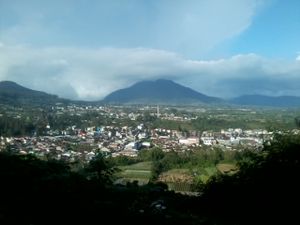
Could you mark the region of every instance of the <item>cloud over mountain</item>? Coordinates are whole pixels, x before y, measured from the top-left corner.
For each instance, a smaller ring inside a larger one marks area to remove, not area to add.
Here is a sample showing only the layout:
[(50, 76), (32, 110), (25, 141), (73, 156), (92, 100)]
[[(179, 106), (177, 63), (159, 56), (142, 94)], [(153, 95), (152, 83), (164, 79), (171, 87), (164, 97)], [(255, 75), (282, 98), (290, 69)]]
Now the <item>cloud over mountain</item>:
[(112, 91), (128, 86), (138, 81), (163, 78), (170, 79), (204, 93), (214, 96), (230, 97), (245, 94), (291, 95), (300, 95), (300, 60), (281, 60), (265, 58), (254, 54), (238, 55), (227, 58), (215, 60), (191, 60), (172, 52), (155, 49), (139, 48), (100, 48), (48, 47), (42, 48), (20, 45), (9, 45), (1, 44), (0, 49), (0, 80), (12, 80), (31, 88), (57, 94), (62, 97), (77, 99), (100, 99)]

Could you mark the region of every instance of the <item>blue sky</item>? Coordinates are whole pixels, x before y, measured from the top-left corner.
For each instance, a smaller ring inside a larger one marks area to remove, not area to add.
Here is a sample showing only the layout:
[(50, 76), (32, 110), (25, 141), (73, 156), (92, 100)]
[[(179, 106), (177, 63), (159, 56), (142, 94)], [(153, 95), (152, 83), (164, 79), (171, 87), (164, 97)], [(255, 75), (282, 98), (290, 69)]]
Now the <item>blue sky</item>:
[(151, 80), (161, 78), (167, 78), (209, 95), (231, 97), (243, 94), (300, 95), (300, 1), (296, 0), (125, 0), (53, 0), (49, 1), (29, 0), (0, 0), (0, 80), (12, 80), (28, 87), (49, 92), (65, 97), (77, 99), (100, 99), (112, 91), (142, 80)]
[(231, 54), (252, 52), (261, 55), (270, 57), (294, 59), (298, 54), (300, 47), (300, 43), (299, 39), (300, 35), (300, 1), (296, 0), (278, 0), (274, 1), (270, 1), (266, 8), (262, 12), (257, 15), (252, 24), (248, 29), (237, 37), (233, 42), (231, 48)]

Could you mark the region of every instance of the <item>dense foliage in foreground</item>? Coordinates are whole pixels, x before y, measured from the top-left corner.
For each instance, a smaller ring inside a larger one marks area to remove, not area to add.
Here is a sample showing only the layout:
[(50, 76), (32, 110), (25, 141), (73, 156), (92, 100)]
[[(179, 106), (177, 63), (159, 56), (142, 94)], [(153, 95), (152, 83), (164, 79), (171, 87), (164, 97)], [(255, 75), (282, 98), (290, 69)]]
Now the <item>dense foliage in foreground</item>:
[(229, 224), (272, 224), (276, 223), (285, 224), (299, 224), (299, 219), (296, 205), (300, 202), (300, 186), (299, 182), (300, 166), (300, 136), (278, 136), (271, 145), (267, 145), (261, 153), (257, 154), (249, 152), (249, 157), (240, 162), (240, 171), (232, 176), (218, 176), (213, 178), (203, 189), (204, 194), (202, 198), (207, 206), (209, 212), (219, 225), (225, 222)]
[(210, 180), (201, 190), (203, 194), (198, 197), (186, 196), (167, 191), (165, 184), (150, 184), (140, 187), (133, 183), (123, 186), (114, 186), (111, 181), (115, 170), (102, 158), (96, 158), (87, 166), (79, 172), (72, 172), (69, 166), (57, 161), (41, 161), (32, 156), (18, 156), (5, 153), (0, 153), (0, 190), (2, 195), (0, 203), (0, 224), (96, 224), (109, 223), (113, 224), (118, 222), (134, 224), (267, 224), (278, 222), (284, 224), (299, 223), (295, 206), (299, 201), (299, 185), (298, 178), (300, 170), (300, 136), (280, 136), (270, 145), (265, 146), (264, 150), (258, 153), (249, 152), (246, 158), (239, 162), (240, 171), (232, 175), (219, 175)]

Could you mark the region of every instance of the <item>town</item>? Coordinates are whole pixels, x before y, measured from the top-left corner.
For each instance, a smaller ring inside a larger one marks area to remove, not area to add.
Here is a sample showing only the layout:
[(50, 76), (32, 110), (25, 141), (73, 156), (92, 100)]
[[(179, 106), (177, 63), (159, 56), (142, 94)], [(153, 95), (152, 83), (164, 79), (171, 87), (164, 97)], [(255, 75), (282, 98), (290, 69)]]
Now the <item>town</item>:
[[(186, 124), (195, 123), (200, 116), (208, 111), (206, 108), (181, 109), (177, 109), (173, 107), (163, 106), (97, 106), (63, 105), (58, 104), (50, 107), (49, 114), (59, 117), (66, 115), (69, 117), (76, 116), (77, 120), (71, 122), (66, 126), (58, 129), (54, 122), (52, 127), (51, 121), (47, 120), (40, 135), (34, 131), (32, 135), (18, 136), (0, 136), (0, 151), (4, 150), (18, 154), (33, 154), (42, 159), (52, 159), (63, 160), (67, 162), (74, 162), (79, 161), (87, 163), (98, 154), (101, 153), (108, 157), (114, 157), (122, 155), (132, 157), (136, 157), (139, 151), (145, 149), (149, 149), (153, 147), (159, 147), (165, 152), (176, 151), (174, 152), (194, 151), (200, 148), (204, 148), (209, 149), (218, 148), (224, 151), (239, 151), (243, 149), (251, 149), (258, 150), (262, 148), (265, 143), (273, 138), (273, 131), (260, 128), (252, 129), (243, 129), (239, 127), (205, 130), (200, 130), (183, 128), (179, 125), (175, 130), (173, 124)], [(19, 120), (26, 115), (26, 110), (18, 108), (5, 113), (9, 116)], [(92, 114), (92, 119), (88, 120), (85, 116)], [(245, 111), (249, 114), (249, 109), (240, 109), (241, 112)], [(207, 120), (213, 118), (210, 111)], [(223, 115), (223, 112), (215, 115), (217, 118)], [(292, 132), (296, 133), (299, 131), (293, 128)], [(251, 114), (257, 114), (251, 108)], [(171, 125), (167, 123), (171, 121)], [(3, 117), (3, 112), (0, 117)]]

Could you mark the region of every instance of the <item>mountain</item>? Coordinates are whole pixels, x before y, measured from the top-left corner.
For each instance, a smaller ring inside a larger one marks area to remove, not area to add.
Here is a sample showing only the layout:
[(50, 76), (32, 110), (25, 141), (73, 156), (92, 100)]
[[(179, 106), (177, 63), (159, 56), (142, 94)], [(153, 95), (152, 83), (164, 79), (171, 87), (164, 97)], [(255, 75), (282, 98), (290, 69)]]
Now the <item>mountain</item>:
[(275, 97), (260, 95), (245, 95), (226, 101), (219, 98), (207, 96), (191, 89), (192, 88), (185, 87), (170, 80), (159, 79), (155, 81), (145, 81), (139, 82), (129, 87), (115, 91), (108, 95), (101, 102), (75, 101), (59, 98), (58, 96), (39, 91), (36, 91), (22, 86), (12, 81), (0, 81), (0, 104), (6, 104), (14, 106), (18, 105), (39, 106), (45, 106), (57, 103), (73, 103), (87, 105), (103, 103), (118, 104), (167, 104), (174, 105), (207, 104), (229, 104), (255, 106), (286, 107), (300, 107), (300, 97), (290, 96), (283, 96)]
[(231, 103), (240, 105), (244, 105), (263, 106), (282, 107), (300, 107), (300, 97), (290, 96), (283, 96), (275, 97), (260, 95), (245, 95), (230, 100)]
[(145, 81), (139, 82), (127, 88), (118, 90), (113, 92), (105, 97), (103, 101), (108, 103), (127, 104), (185, 104), (218, 103), (223, 101), (218, 98), (207, 96), (191, 89), (192, 88), (185, 87), (170, 80), (160, 79), (155, 81)]
[(46, 105), (52, 103), (67, 101), (59, 98), (55, 95), (48, 94), (44, 92), (32, 90), (28, 88), (26, 88), (14, 82), (10, 81), (0, 81), (0, 103), (4, 104), (17, 105), (23, 105), (27, 104), (32, 105)]

